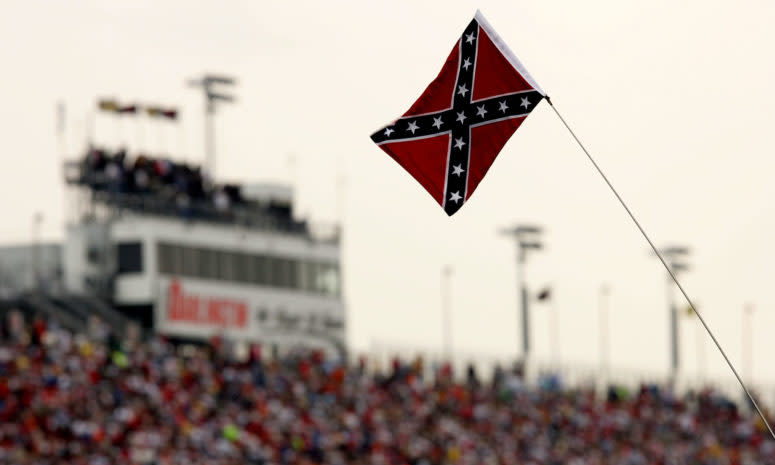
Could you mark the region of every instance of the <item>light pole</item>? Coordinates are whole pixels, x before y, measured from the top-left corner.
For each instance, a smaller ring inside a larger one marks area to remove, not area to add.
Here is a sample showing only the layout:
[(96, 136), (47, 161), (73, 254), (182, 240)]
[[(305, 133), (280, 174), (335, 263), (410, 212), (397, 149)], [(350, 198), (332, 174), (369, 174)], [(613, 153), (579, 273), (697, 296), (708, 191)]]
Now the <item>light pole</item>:
[(235, 98), (231, 95), (220, 93), (215, 87), (216, 85), (231, 86), (236, 84), (236, 79), (229, 77), (206, 74), (201, 78), (189, 80), (187, 84), (192, 87), (200, 87), (204, 89), (206, 101), (205, 112), (205, 126), (204, 130), (205, 142), (205, 155), (204, 170), (213, 182), (215, 178), (215, 148), (214, 117), (216, 106), (216, 102), (234, 102)]
[(549, 339), (551, 346), (551, 356), (552, 362), (559, 371), (560, 355), (559, 338), (558, 309), (557, 311), (556, 299), (547, 297), (544, 298), (549, 298), (550, 302), (549, 327)]
[(445, 265), (441, 271), (442, 297), (442, 321), (443, 355), (447, 362), (452, 363), (452, 342), (451, 297), (450, 293), (451, 289), (450, 281), (453, 273), (453, 269), (451, 265)]
[(525, 281), (525, 263), (528, 250), (539, 250), (543, 247), (539, 237), (543, 230), (539, 226), (529, 225), (519, 225), (509, 228), (500, 229), (500, 234), (512, 237), (515, 241), (517, 250), (517, 264), (516, 269), (517, 273), (517, 284), (521, 311), (522, 331), (522, 355), (526, 363), (530, 351), (530, 339), (528, 301), (528, 293)]
[[(670, 329), (671, 353), (670, 373), (669, 377), (671, 385), (675, 386), (680, 365), (679, 342), (678, 319), (677, 309), (673, 297), (673, 283), (672, 278), (668, 273), (667, 278), (667, 292), (669, 309)], [(664, 258), (673, 274), (677, 277), (679, 273), (688, 270), (690, 266), (686, 263), (689, 253), (689, 248), (684, 246), (670, 246), (659, 250)]]
[(608, 299), (610, 295), (610, 287), (606, 283), (600, 286), (599, 295), (599, 319), (600, 329), (599, 340), (600, 362), (604, 376), (608, 376), (609, 362), (610, 364), (609, 357), (608, 318)]
[[(698, 323), (695, 327), (695, 336), (697, 347), (697, 367), (698, 378), (700, 382), (704, 382), (706, 375), (706, 370), (705, 347), (704, 343), (705, 339), (705, 335), (702, 330), (702, 326)], [(692, 314), (694, 313), (692, 310)]]
[(32, 286), (37, 290), (39, 290), (41, 286), (41, 279), (40, 266), (41, 256), (40, 233), (40, 229), (44, 218), (42, 212), (36, 212), (33, 217), (32, 230), (33, 241), (32, 254)]
[(743, 362), (744, 363), (743, 370), (743, 374), (746, 378), (746, 382), (750, 383), (751, 381), (753, 368), (752, 363), (752, 347), (753, 343), (752, 338), (753, 337), (752, 330), (753, 304), (745, 304), (743, 316), (743, 355), (744, 353)]

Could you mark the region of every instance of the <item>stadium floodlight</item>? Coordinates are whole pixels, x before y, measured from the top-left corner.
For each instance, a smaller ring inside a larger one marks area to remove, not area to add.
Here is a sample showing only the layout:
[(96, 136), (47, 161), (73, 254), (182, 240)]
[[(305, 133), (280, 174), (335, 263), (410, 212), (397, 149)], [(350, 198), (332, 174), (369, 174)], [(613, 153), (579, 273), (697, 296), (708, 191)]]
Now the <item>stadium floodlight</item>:
[(201, 87), (204, 91), (206, 100), (205, 113), (205, 158), (204, 169), (211, 179), (215, 179), (215, 164), (214, 117), (216, 106), (216, 102), (223, 102), (230, 103), (235, 101), (234, 96), (218, 92), (214, 87), (215, 85), (230, 86), (237, 84), (235, 78), (207, 73), (201, 78), (187, 80), (186, 84), (191, 87)]
[(542, 232), (542, 228), (537, 226), (519, 226), (514, 228), (515, 232), (519, 233), (534, 234), (539, 234)]
[[(671, 245), (659, 249), (659, 253), (665, 258), (682, 257), (688, 256), (690, 253), (690, 248), (685, 246)], [(654, 256), (658, 255), (652, 251), (651, 252)]]
[(498, 232), (504, 235), (512, 235), (535, 234), (539, 234), (542, 232), (542, 228), (538, 226), (533, 226), (522, 225), (518, 226), (504, 228), (500, 228)]
[(230, 85), (236, 85), (236, 78), (214, 75), (206, 74), (203, 79), (208, 82), (217, 84)]
[[(667, 290), (669, 310), (670, 332), (670, 378), (671, 384), (675, 385), (677, 378), (680, 365), (678, 315), (678, 311), (675, 304), (673, 294), (673, 280), (668, 272), (667, 279)], [(677, 275), (681, 272), (690, 270), (690, 266), (686, 261), (690, 252), (690, 247), (679, 245), (672, 245), (661, 248), (659, 252), (673, 275)]]
[(221, 93), (208, 92), (207, 96), (208, 100), (213, 101), (234, 102), (235, 98), (234, 97), (230, 95), (220, 94)]
[(690, 252), (690, 248), (683, 246), (672, 246), (661, 249), (661, 253), (664, 255), (669, 255), (673, 256), (678, 255), (688, 255)]
[(675, 262), (672, 262), (669, 264), (671, 269), (674, 273), (676, 273), (684, 271), (688, 271), (690, 268), (688, 264)]
[(544, 231), (542, 227), (534, 225), (517, 225), (513, 227), (499, 229), (499, 234), (514, 238), (517, 249), (517, 283), (521, 313), (522, 326), (522, 338), (523, 360), (526, 364), (530, 351), (530, 339), (528, 298), (528, 291), (525, 283), (524, 272), (526, 258), (528, 250), (541, 250), (543, 246), (538, 236)]

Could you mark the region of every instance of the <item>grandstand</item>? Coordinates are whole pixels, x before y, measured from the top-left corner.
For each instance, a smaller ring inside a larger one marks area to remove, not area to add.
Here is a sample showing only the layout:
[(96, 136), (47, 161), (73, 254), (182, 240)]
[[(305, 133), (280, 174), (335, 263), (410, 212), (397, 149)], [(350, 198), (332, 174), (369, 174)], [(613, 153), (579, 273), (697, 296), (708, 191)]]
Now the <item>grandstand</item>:
[(220, 185), (208, 180), (197, 166), (139, 154), (131, 160), (125, 149), (113, 151), (90, 146), (82, 157), (65, 165), (65, 180), (73, 192), (76, 221), (68, 226), (66, 238), (62, 244), (37, 244), (0, 248), (0, 276), (22, 276), (15, 280), (4, 279), (0, 285), (0, 313), (20, 308), (29, 317), (41, 316), (77, 333), (85, 330), (94, 316), (118, 333), (133, 324), (145, 338), (156, 332), (183, 341), (207, 342), (213, 337), (225, 337), (243, 346), (258, 343), (277, 353), (299, 346), (319, 348), (339, 357), (345, 356), (345, 319), (340, 290), (338, 230), (318, 228), (294, 217), (291, 188), (276, 184)]
[(147, 340), (96, 330), (77, 334), (38, 319), (31, 325), (20, 324), (18, 316), (4, 321), (0, 335), (0, 463), (24, 465), (73, 464), (191, 465), (206, 464), (332, 464), (428, 465), (565, 464), (579, 465), (756, 464), (772, 463), (775, 447), (761, 422), (722, 394), (708, 389), (679, 397), (655, 385), (644, 384), (634, 391), (612, 386), (602, 396), (593, 389), (567, 389), (558, 377), (544, 377), (536, 384), (526, 383), (519, 367), (500, 366), (486, 379), (471, 367), (462, 377), (455, 377), (449, 365), (434, 365), (428, 374), (424, 360), (395, 360), (379, 369), (363, 358), (348, 365), (324, 357), (320, 351), (291, 351), (276, 359), (256, 351), (235, 359), (227, 344), (217, 342), (211, 346), (173, 345), (158, 336)]

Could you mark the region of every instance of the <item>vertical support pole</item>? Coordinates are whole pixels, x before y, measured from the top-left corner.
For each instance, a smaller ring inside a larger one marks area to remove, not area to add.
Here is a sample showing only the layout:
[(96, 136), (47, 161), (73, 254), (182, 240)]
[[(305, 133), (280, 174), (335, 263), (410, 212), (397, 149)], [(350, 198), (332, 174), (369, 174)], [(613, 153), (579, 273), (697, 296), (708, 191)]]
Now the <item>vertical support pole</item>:
[(443, 355), (447, 362), (452, 363), (453, 354), (452, 339), (451, 303), (451, 298), (450, 293), (451, 289), (450, 282), (452, 272), (452, 268), (447, 265), (442, 268), (442, 316), (443, 320), (442, 327), (443, 349)]
[(624, 201), (603, 172), (590, 153), (582, 143), (556, 108), (551, 101), (547, 95), (546, 99), (555, 113), (593, 165), (627, 213), (657, 256), (667, 272), (669, 276), (675, 283), (678, 288), (689, 305), (694, 311), (706, 331), (711, 338), (733, 373), (768, 430), (771, 436), (775, 439), (775, 432), (770, 425), (767, 419), (753, 397), (748, 390), (744, 382), (700, 313), (694, 305), (686, 292), (671, 269), (667, 262)]
[(41, 212), (36, 212), (33, 217), (33, 229), (32, 262), (31, 266), (32, 270), (31, 277), (32, 275), (32, 287), (36, 290), (40, 290), (42, 286), (41, 271), (41, 247), (40, 232), (43, 216)]
[(675, 383), (679, 368), (679, 359), (678, 336), (678, 326), (677, 311), (675, 305), (672, 303), (670, 312), (671, 326), (671, 378), (673, 383)]
[(610, 291), (608, 286), (604, 284), (601, 287), (599, 293), (599, 322), (600, 326), (599, 331), (599, 338), (600, 363), (604, 378), (608, 378), (609, 364), (608, 313), (608, 298)]
[(752, 377), (752, 342), (752, 318), (753, 306), (750, 304), (745, 304), (743, 318), (743, 366), (742, 370), (744, 379), (747, 383), (751, 383)]
[(556, 369), (559, 369), (560, 358), (559, 337), (558, 308), (557, 310), (556, 300), (553, 297), (550, 301), (550, 329), (549, 340), (551, 344), (551, 351), (552, 363), (555, 365)]
[(207, 99), (206, 103), (205, 118), (205, 132), (204, 130), (205, 144), (205, 173), (213, 183), (215, 179), (215, 152), (214, 129), (214, 103), (211, 99)]
[(675, 387), (677, 380), (680, 365), (679, 348), (678, 320), (677, 309), (673, 299), (673, 293), (672, 282), (669, 276), (668, 277), (667, 287), (668, 293), (670, 327), (670, 372), (669, 379), (671, 386)]
[(704, 342), (701, 325), (696, 325), (696, 330), (695, 334), (697, 354), (697, 371), (698, 379), (701, 385), (704, 383), (706, 376), (706, 366), (705, 357)]
[(524, 272), (525, 253), (520, 243), (518, 246), (518, 258), (517, 269), (518, 288), (520, 291), (521, 317), (522, 343), (522, 357), (526, 363), (529, 356), (530, 350), (529, 312), (528, 305), (528, 293), (525, 281)]

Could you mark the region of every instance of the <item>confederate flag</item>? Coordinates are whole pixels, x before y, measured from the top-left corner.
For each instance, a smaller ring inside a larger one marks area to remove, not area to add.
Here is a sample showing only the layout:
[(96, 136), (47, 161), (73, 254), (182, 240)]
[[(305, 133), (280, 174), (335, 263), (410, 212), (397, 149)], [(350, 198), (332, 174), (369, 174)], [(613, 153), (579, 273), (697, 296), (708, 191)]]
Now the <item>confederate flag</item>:
[(438, 75), (408, 111), (398, 120), (374, 133), (371, 139), (409, 172), (433, 197), (450, 216), (459, 210), (475, 190), (505, 144), (527, 116), (546, 95), (478, 10), (476, 15), (457, 42)]

